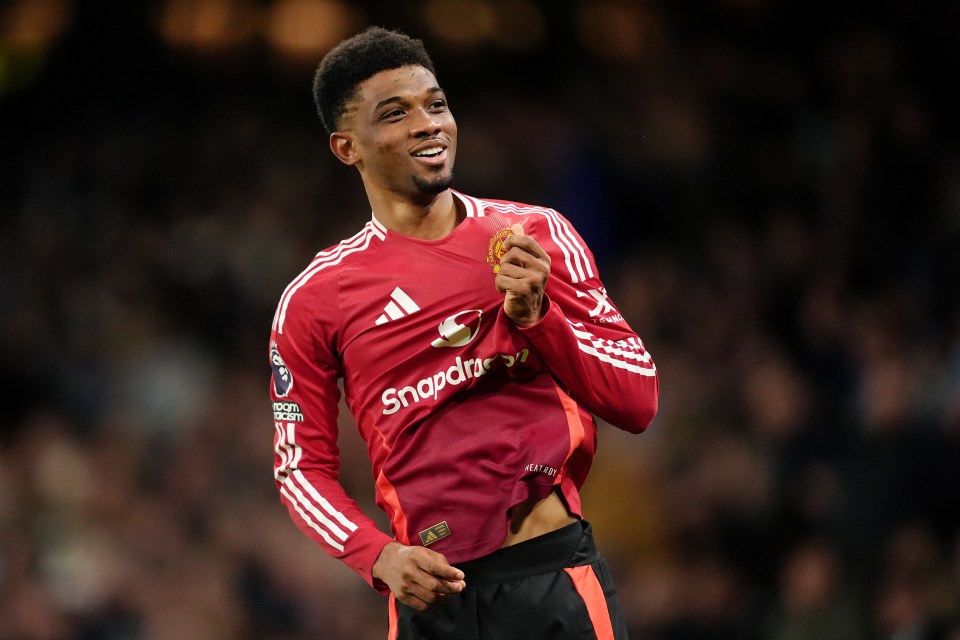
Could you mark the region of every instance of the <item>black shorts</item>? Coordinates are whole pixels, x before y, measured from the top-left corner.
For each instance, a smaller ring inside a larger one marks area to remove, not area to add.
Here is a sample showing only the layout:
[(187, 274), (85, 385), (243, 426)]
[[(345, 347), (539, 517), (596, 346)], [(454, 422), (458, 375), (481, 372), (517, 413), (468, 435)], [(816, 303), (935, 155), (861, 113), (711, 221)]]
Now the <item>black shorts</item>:
[(426, 612), (419, 612), (390, 597), (388, 640), (627, 640), (627, 632), (615, 594), (608, 566), (596, 548), (589, 523), (579, 521), (553, 532), (497, 551), (477, 560), (455, 565), (465, 572), (466, 589), (458, 594), (446, 597), (442, 603)]

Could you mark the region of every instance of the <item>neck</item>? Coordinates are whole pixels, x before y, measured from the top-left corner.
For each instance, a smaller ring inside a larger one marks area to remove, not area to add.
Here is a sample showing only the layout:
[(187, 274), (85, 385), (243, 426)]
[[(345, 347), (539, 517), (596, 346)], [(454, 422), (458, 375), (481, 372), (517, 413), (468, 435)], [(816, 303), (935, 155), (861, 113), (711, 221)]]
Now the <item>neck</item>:
[(462, 205), (449, 189), (419, 202), (415, 202), (403, 199), (370, 197), (370, 202), (374, 215), (388, 230), (419, 239), (432, 240), (443, 238), (454, 229), (463, 217)]

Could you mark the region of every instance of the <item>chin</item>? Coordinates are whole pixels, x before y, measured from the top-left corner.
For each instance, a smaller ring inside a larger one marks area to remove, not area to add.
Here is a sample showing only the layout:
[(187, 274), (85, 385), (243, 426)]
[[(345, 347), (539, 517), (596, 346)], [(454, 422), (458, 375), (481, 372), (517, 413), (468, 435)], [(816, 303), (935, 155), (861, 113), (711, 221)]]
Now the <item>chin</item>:
[(413, 183), (420, 192), (432, 194), (439, 194), (451, 187), (453, 180), (453, 174), (451, 173), (444, 176), (440, 176), (430, 180), (424, 180), (418, 177), (413, 177)]

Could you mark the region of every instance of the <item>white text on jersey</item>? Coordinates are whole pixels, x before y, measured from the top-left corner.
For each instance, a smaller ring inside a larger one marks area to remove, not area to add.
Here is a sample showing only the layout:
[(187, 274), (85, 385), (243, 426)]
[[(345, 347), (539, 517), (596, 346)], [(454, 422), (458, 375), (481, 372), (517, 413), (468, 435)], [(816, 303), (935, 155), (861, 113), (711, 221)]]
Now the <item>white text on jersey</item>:
[(523, 349), (514, 355), (499, 353), (487, 358), (477, 358), (463, 359), (458, 355), (453, 365), (430, 376), (419, 380), (415, 385), (403, 387), (399, 389), (392, 387), (383, 391), (381, 399), (384, 406), (383, 415), (389, 415), (427, 398), (438, 399), (440, 391), (448, 386), (457, 386), (470, 379), (477, 378), (487, 373), (497, 360), (502, 360), (507, 369), (518, 363), (525, 363), (529, 354), (528, 349)]

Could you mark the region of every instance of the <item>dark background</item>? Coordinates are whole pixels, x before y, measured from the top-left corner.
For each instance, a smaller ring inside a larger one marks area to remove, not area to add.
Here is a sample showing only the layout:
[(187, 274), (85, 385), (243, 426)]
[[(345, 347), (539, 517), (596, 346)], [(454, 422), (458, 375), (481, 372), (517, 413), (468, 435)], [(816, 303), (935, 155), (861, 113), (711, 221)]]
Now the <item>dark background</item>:
[[(957, 143), (958, 22), (946, 4), (741, 1), (466, 0), (351, 3), (333, 0), (158, 0), (154, 2), (22, 0), (0, 3), (0, 497), (0, 640), (385, 638), (385, 601), (295, 530), (272, 485), (267, 343), (274, 306), (284, 287), (318, 251), (353, 233), (370, 215), (358, 176), (332, 159), (309, 93), (313, 70), (326, 48), (369, 23), (400, 29), (426, 41), (461, 130), (456, 187), (468, 194), (552, 205), (573, 221), (595, 251), (608, 292), (654, 355), (662, 380), (661, 412), (648, 432), (636, 438), (603, 425), (597, 462), (585, 491), (585, 509), (612, 565), (634, 640), (960, 639), (960, 156)], [(348, 413), (342, 416), (343, 482), (374, 516), (369, 469)]]

